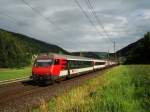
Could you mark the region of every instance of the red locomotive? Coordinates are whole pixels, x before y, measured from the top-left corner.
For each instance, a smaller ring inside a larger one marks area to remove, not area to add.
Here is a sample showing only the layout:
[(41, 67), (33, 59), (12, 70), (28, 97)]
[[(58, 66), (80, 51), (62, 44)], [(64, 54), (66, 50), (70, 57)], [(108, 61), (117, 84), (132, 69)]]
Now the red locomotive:
[(106, 61), (107, 60), (101, 60), (93, 59), (82, 57), (77, 56), (63, 55), (55, 54), (51, 54), (49, 55), (42, 55), (37, 57), (32, 68), (32, 74), (31, 78), (35, 81), (52, 82), (63, 77), (66, 78), (74, 76), (83, 74), (89, 72), (95, 71), (96, 70), (101, 69), (110, 65), (114, 64), (114, 63)]

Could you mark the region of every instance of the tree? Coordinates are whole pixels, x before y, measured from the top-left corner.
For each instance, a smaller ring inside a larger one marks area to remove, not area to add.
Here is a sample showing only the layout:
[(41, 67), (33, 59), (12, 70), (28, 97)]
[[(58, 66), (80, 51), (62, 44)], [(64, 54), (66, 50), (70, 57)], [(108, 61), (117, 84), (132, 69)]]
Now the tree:
[(133, 48), (129, 51), (129, 56), (128, 54), (127, 59), (125, 63), (128, 64), (149, 64), (150, 62), (150, 32), (148, 32), (140, 42), (141, 43), (139, 43)]

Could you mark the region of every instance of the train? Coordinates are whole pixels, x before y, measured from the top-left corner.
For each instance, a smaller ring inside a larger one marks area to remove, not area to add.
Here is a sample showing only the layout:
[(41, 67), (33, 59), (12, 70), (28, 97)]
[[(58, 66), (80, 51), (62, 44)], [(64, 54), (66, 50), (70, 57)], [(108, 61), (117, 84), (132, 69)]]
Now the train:
[(89, 58), (79, 56), (63, 55), (51, 53), (52, 54), (44, 55), (40, 55), (36, 58), (32, 67), (32, 76), (30, 77), (33, 81), (38, 82), (47, 83), (53, 83), (56, 81), (61, 80), (59, 79), (70, 78), (76, 76), (77, 76), (91, 72), (92, 72), (111, 66), (116, 65), (116, 62), (106, 60), (102, 60)]

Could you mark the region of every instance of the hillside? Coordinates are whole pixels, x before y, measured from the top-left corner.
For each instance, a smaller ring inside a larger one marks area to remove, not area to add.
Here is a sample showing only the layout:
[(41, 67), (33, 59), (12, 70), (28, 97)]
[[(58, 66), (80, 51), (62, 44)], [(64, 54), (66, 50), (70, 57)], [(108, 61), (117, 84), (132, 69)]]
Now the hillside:
[(31, 59), (34, 54), (45, 53), (51, 52), (58, 53), (58, 52), (64, 54), (69, 54), (68, 52), (58, 46), (51, 44), (46, 43), (39, 40), (34, 39), (27, 36), (11, 32), (0, 29), (0, 68), (3, 67), (20, 67), (28, 65), (31, 63)]
[(117, 54), (119, 57), (125, 57), (126, 59), (125, 63), (128, 64), (149, 64), (150, 62), (150, 32), (148, 32), (148, 33), (144, 35), (144, 37), (137, 41), (118, 51)]
[(90, 58), (101, 59), (106, 59), (108, 54), (105, 52), (92, 52), (88, 51), (90, 52), (73, 52), (70, 54), (77, 56), (82, 56)]
[(125, 47), (117, 51), (118, 56), (128, 56), (129, 55), (129, 51), (130, 51), (136, 46), (143, 40), (143, 39), (144, 38), (140, 39), (137, 41), (128, 45)]

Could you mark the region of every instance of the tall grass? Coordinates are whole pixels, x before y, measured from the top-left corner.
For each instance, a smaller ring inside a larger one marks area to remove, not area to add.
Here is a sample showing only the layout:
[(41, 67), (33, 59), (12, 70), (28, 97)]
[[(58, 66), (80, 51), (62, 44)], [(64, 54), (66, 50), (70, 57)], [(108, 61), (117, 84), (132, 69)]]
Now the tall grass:
[[(91, 99), (92, 99), (94, 103), (93, 103), (92, 107), (91, 105), (92, 111), (97, 112), (140, 112), (144, 110), (140, 107), (140, 104), (138, 100), (134, 98), (135, 87), (133, 83), (132, 85), (132, 74), (128, 68), (123, 66), (118, 68), (117, 68), (111, 71), (107, 74), (106, 79), (108, 81), (101, 89), (101, 91), (98, 87), (97, 92)], [(99, 100), (100, 99), (102, 100)]]
[(146, 66), (138, 66), (136, 71), (133, 66), (132, 69), (130, 69), (132, 73), (136, 74), (137, 75), (133, 75), (132, 80), (132, 84), (134, 84), (135, 88), (135, 90), (134, 95), (137, 100), (138, 98), (138, 102), (139, 101), (141, 105), (144, 110), (144, 111), (149, 112), (150, 112), (150, 66), (148, 65), (144, 65)]
[(70, 91), (66, 91), (65, 93), (54, 98), (50, 101), (47, 107), (47, 110), (51, 112), (150, 112), (150, 66), (148, 65), (131, 65), (129, 66), (122, 66), (116, 67), (110, 70), (105, 72), (104, 74), (93, 79), (89, 81), (82, 86), (75, 88)]

